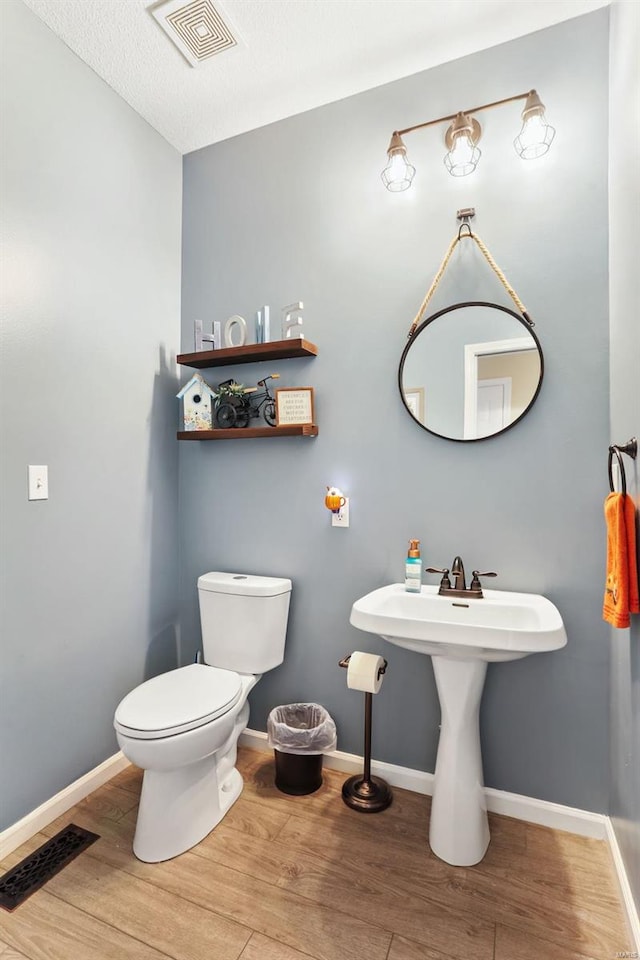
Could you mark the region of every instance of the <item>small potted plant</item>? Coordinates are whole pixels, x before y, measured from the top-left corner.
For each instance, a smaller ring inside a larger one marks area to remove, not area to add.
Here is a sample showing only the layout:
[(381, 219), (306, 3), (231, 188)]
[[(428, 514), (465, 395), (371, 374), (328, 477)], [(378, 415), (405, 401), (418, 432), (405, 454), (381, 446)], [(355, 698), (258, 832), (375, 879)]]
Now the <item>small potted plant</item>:
[(234, 427), (243, 427), (247, 426), (249, 419), (248, 403), (245, 392), (245, 387), (232, 378), (219, 384), (215, 395), (214, 408), (214, 416), (216, 427), (224, 429)]

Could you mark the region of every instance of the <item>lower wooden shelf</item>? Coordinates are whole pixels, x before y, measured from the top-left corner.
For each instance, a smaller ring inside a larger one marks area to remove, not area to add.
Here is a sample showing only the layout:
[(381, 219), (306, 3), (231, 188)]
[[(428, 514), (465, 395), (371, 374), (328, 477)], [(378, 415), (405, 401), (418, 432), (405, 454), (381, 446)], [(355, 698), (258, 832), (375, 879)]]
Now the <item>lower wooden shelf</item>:
[(184, 431), (178, 431), (177, 440), (203, 441), (285, 437), (314, 437), (318, 435), (318, 427), (314, 424), (305, 424), (301, 425), (290, 425), (271, 427), (255, 427)]

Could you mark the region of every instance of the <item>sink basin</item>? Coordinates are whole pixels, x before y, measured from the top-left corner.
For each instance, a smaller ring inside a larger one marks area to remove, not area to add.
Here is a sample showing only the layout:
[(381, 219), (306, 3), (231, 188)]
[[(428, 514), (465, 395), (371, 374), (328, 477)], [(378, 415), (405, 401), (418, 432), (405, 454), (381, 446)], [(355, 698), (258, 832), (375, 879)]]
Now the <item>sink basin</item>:
[(392, 584), (373, 591), (353, 604), (350, 621), (353, 626), (379, 635), (390, 642), (420, 653), (466, 659), (477, 658), (488, 661), (502, 661), (516, 659), (535, 653), (553, 651), (563, 647), (567, 640), (561, 616), (551, 601), (541, 595), (484, 589), (484, 598), (461, 599), (438, 595), (438, 586), (423, 586), (420, 593), (408, 593), (403, 584)]
[(479, 724), (479, 711), (488, 662), (518, 659), (532, 654), (557, 650), (565, 646), (567, 639), (560, 612), (548, 599), (539, 595), (486, 589), (482, 599), (439, 596), (437, 586), (422, 586), (420, 593), (407, 593), (404, 584), (392, 584), (372, 591), (353, 604), (350, 621), (353, 626), (381, 636), (391, 643), (431, 657), (441, 709), (441, 721), (430, 817), (429, 842), (434, 853), (449, 864), (463, 866), (475, 865), (484, 857), (490, 838), (484, 790)]

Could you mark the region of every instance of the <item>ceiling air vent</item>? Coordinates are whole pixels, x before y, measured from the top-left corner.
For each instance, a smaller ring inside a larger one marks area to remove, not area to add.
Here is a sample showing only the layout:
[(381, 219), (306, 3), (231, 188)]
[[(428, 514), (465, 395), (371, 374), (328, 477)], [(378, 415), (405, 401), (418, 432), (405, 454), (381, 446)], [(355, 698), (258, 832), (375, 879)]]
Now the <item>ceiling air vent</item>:
[(236, 45), (236, 40), (210, 0), (193, 0), (187, 3), (182, 0), (169, 0), (154, 7), (151, 11), (155, 19), (191, 65), (195, 67), (205, 60)]

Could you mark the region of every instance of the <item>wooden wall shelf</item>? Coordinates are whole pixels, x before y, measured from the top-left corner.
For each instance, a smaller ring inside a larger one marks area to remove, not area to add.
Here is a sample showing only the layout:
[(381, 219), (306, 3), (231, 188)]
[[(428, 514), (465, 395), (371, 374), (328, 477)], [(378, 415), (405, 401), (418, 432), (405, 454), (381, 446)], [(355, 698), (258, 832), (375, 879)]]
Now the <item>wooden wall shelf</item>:
[(306, 340), (298, 338), (264, 343), (254, 343), (241, 346), (208, 351), (202, 351), (178, 355), (177, 362), (182, 365), (200, 369), (235, 364), (264, 361), (309, 357), (317, 355), (318, 349), (316, 345)]
[(293, 437), (314, 437), (318, 435), (318, 427), (314, 424), (305, 424), (303, 425), (288, 425), (276, 427), (255, 427), (184, 431), (178, 431), (177, 436), (178, 440), (204, 441), (217, 440), (228, 440), (258, 438)]

